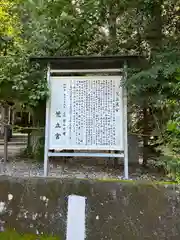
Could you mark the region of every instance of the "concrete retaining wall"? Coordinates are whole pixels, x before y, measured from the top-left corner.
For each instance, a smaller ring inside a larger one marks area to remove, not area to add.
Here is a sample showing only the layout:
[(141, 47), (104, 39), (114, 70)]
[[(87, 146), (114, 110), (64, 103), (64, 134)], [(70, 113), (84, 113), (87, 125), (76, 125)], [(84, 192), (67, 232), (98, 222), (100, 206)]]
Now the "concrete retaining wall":
[(113, 240), (172, 240), (180, 240), (180, 192), (178, 187), (168, 186), (159, 186), (150, 184), (140, 183), (95, 182), (88, 180), (83, 181), (79, 180), (55, 179), (57, 180), (33, 179), (26, 180), (1, 177), (0, 180), (0, 227), (1, 231), (6, 228), (14, 228), (20, 232), (26, 232), (56, 234), (65, 239), (67, 222), (68, 196), (71, 195), (86, 196), (85, 215), (86, 240), (98, 240), (102, 239)]

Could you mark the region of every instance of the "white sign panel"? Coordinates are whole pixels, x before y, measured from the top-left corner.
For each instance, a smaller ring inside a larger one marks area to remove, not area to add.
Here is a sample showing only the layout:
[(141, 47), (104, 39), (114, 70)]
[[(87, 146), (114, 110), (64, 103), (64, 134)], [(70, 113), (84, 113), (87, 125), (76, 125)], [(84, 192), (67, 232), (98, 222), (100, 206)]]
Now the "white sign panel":
[(49, 145), (49, 149), (62, 150), (70, 149), (89, 150), (123, 150), (123, 103), (122, 88), (121, 84), (122, 78), (121, 76), (86, 76), (81, 77), (50, 77), (50, 114)]

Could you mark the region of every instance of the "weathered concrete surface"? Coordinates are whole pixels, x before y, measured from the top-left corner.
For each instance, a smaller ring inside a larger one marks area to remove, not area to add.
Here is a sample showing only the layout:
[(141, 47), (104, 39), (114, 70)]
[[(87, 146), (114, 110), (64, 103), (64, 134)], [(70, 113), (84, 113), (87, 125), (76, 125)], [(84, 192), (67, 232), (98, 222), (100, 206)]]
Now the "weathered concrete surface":
[(41, 232), (50, 234), (52, 233), (60, 235), (65, 240), (65, 234), (67, 214), (67, 200), (68, 196), (73, 194), (87, 197), (86, 204), (86, 240), (98, 240), (102, 239), (113, 240), (172, 240), (180, 240), (180, 191), (178, 187), (170, 186), (159, 186), (150, 184), (140, 183), (95, 182), (95, 181), (71, 179), (28, 179), (30, 180), (0, 177), (0, 221), (1, 229), (9, 227), (14, 228), (21, 232)]

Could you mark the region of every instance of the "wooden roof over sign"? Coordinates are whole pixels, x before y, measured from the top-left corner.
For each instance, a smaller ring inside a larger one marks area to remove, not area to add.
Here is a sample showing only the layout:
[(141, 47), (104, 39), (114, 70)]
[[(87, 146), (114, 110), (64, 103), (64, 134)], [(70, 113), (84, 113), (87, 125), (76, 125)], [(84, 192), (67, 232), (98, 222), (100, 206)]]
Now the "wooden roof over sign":
[(41, 64), (41, 65), (45, 65), (50, 64), (51, 69), (104, 69), (119, 68), (123, 68), (123, 67), (125, 63), (129, 66), (127, 67), (136, 68), (145, 68), (149, 65), (147, 61), (144, 57), (140, 56), (72, 56), (56, 57), (58, 56), (52, 57), (38, 57), (34, 56), (30, 57), (30, 62), (37, 62)]

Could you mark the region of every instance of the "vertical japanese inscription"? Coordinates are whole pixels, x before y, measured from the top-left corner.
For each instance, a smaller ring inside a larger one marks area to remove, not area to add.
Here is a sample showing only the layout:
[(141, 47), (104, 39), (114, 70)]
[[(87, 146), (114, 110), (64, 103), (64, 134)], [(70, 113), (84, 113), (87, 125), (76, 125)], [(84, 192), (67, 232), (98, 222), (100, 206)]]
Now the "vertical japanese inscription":
[(55, 113), (56, 120), (55, 127), (55, 132), (54, 136), (55, 134), (55, 139), (58, 140), (60, 139), (61, 135), (61, 119), (62, 117), (60, 109), (59, 111), (58, 109)]
[(66, 134), (66, 119), (67, 121), (66, 116), (66, 112), (67, 104), (66, 106), (67, 98), (67, 86), (65, 82), (63, 85), (63, 97), (64, 95), (63, 102), (63, 124), (62, 128), (63, 126), (62, 133), (64, 137)]

